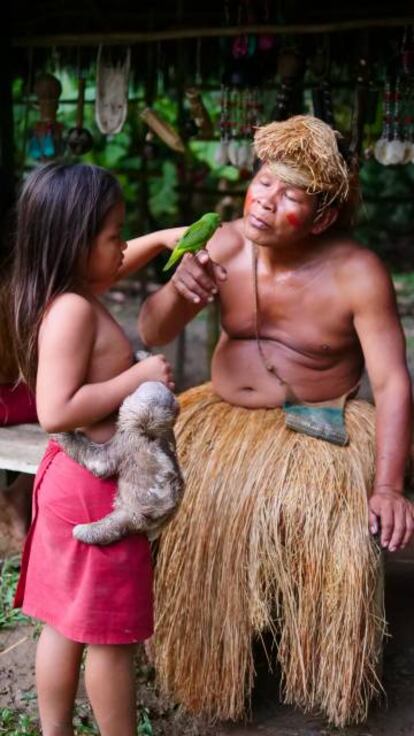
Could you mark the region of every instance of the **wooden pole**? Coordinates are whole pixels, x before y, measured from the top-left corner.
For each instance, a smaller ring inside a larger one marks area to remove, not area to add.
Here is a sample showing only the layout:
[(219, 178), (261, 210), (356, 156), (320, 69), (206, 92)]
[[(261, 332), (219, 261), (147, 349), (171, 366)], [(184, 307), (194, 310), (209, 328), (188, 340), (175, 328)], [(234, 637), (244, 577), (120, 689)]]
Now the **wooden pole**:
[[(184, 92), (186, 84), (187, 65), (186, 50), (181, 38), (177, 42), (176, 80), (177, 84), (177, 122), (178, 130), (183, 129), (184, 117)], [(186, 359), (186, 327), (184, 327), (177, 337), (177, 346), (174, 371), (176, 383), (178, 390), (182, 390), (184, 386), (186, 375), (185, 367)], [(179, 212), (180, 222), (188, 222), (192, 194), (188, 179), (187, 156), (184, 156), (181, 161), (180, 179), (187, 188), (187, 197), (183, 189), (179, 194)], [(177, 21), (180, 22), (183, 16), (183, 0), (177, 0)]]
[(6, 244), (5, 229), (7, 216), (9, 209), (13, 203), (15, 194), (14, 169), (14, 133), (12, 87), (12, 77), (10, 35), (7, 31), (8, 23), (7, 11), (2, 19), (4, 35), (0, 44), (0, 168), (0, 237), (1, 257), (5, 256)]
[(118, 32), (79, 34), (73, 33), (65, 34), (26, 36), (15, 37), (12, 42), (13, 47), (30, 47), (97, 46), (101, 44), (110, 45), (129, 45), (143, 43), (151, 43), (161, 41), (221, 37), (231, 37), (243, 34), (258, 34), (277, 35), (338, 33), (368, 28), (380, 28), (401, 27), (414, 24), (414, 16), (405, 16), (401, 17), (362, 19), (312, 24), (292, 24), (286, 25), (262, 24), (242, 25), (244, 26), (183, 28), (160, 31), (142, 32)]

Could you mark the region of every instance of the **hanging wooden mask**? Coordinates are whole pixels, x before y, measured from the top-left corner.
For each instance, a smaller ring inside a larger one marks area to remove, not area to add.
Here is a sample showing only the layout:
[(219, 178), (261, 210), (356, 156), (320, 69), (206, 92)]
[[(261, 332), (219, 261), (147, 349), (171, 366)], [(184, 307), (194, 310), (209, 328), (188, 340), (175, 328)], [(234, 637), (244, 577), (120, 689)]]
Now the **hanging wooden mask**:
[(106, 135), (120, 132), (126, 120), (128, 103), (128, 79), (130, 67), (130, 49), (126, 51), (124, 59), (116, 63), (112, 63), (101, 45), (98, 50), (97, 65), (96, 96), (95, 112), (96, 122), (100, 131)]

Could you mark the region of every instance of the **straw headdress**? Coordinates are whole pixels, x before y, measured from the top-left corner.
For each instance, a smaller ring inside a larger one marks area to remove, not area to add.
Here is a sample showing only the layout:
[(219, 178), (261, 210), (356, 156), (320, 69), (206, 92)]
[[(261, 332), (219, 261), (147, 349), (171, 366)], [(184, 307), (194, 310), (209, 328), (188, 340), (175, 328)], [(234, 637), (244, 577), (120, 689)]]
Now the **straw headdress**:
[(256, 154), (263, 163), (268, 163), (281, 180), (293, 185), (305, 188), (309, 193), (322, 195), (320, 210), (335, 202), (342, 204), (349, 198), (352, 174), (338, 148), (338, 141), (342, 136), (319, 118), (308, 115), (299, 115), (280, 122), (275, 122), (259, 127), (254, 135), (254, 145)]

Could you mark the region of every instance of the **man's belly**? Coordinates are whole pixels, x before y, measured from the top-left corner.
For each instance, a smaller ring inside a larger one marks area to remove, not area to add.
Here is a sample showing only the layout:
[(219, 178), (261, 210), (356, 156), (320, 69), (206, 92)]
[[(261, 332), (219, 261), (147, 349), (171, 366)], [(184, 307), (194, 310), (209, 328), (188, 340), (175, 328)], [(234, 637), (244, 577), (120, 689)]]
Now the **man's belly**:
[[(281, 384), (273, 374), (266, 369), (255, 339), (233, 339), (224, 334), (221, 338), (212, 359), (212, 383), (217, 394), (230, 403), (249, 408), (270, 408), (282, 405), (288, 396), (286, 386)], [(359, 381), (363, 367), (360, 351), (356, 345), (354, 352), (348, 349), (345, 356), (331, 356), (327, 359), (305, 356), (289, 347), (272, 340), (261, 340), (262, 346), (267, 360), (275, 366), (279, 375), (291, 389), (296, 397), (302, 401), (315, 402), (336, 398), (350, 391)]]

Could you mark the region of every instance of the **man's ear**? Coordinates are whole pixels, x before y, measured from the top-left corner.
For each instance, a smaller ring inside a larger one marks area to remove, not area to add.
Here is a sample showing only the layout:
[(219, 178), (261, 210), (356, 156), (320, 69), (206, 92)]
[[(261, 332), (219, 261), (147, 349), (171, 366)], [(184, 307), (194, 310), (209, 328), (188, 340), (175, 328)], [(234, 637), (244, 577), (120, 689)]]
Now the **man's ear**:
[(320, 234), (332, 226), (337, 219), (339, 213), (337, 208), (332, 206), (324, 209), (320, 214), (315, 220), (311, 229), (311, 233), (316, 235)]

